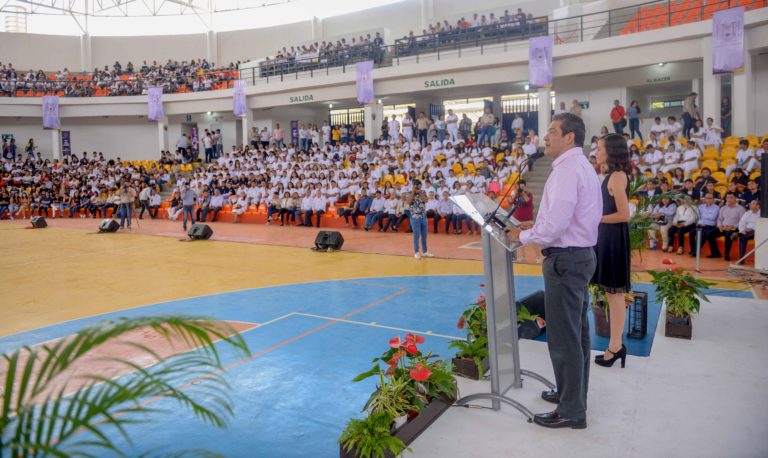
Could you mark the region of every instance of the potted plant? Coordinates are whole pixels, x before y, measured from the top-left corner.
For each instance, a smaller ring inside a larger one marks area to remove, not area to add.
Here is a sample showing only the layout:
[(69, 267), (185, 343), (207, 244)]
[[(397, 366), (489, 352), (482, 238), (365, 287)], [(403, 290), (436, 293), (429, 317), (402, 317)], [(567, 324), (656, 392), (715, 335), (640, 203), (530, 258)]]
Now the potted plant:
[(602, 286), (595, 284), (589, 284), (589, 292), (591, 299), (591, 307), (594, 317), (595, 327), (595, 331), (598, 336), (606, 337), (610, 337), (609, 310), (609, 306), (604, 288)]
[(361, 458), (395, 456), (401, 452), (448, 408), (452, 405), (456, 397), (456, 385), (448, 365), (430, 352), (424, 354), (418, 347), (425, 339), (408, 333), (403, 340), (398, 336), (389, 341), (389, 350), (375, 359), (373, 368), (353, 378), (356, 382), (375, 376), (379, 377), (379, 383), (362, 410), (368, 414), (368, 418), (350, 420), (339, 439), (341, 457), (357, 457)]
[(692, 314), (699, 312), (701, 300), (709, 302), (703, 290), (713, 285), (712, 283), (696, 278), (689, 272), (680, 267), (674, 269), (660, 272), (654, 271), (647, 271), (652, 277), (652, 283), (656, 288), (657, 300), (661, 300), (666, 306), (665, 336), (692, 339)]
[(522, 339), (528, 339), (532, 340), (538, 337), (541, 333), (545, 326), (545, 321), (537, 314), (532, 314), (525, 305), (520, 304), (517, 308), (518, 337)]
[(450, 347), (459, 350), (452, 360), (454, 373), (472, 379), (479, 380), (485, 373), (489, 367), (488, 362), (487, 318), (486, 299), (482, 294), (463, 312), (457, 324), (458, 329), (466, 329), (467, 337), (463, 340), (458, 340), (451, 342)]

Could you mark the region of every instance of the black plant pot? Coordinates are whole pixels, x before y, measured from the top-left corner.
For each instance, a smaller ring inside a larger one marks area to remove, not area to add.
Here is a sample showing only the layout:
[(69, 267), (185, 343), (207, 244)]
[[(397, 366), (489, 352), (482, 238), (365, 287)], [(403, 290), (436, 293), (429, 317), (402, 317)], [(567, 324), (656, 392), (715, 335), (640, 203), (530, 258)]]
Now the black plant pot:
[(594, 316), (595, 328), (596, 335), (603, 337), (610, 337), (610, 328), (609, 317), (605, 307), (604, 307), (602, 302), (592, 305), (592, 311)]
[(692, 337), (692, 320), (688, 317), (674, 317), (668, 314), (667, 313), (665, 325), (665, 337), (681, 338), (690, 340)]
[(486, 357), (482, 361), (483, 374), (479, 374), (477, 366), (473, 358), (454, 357), (452, 360), (453, 368), (453, 373), (460, 376), (471, 379), (478, 380), (485, 374), (489, 367), (489, 362)]
[[(394, 431), (394, 435), (404, 442), (408, 446), (441, 415), (453, 405), (456, 398), (440, 397), (432, 400), (421, 412), (399, 428)], [(340, 445), (340, 458), (358, 458), (357, 454), (353, 452), (348, 452)], [(384, 455), (388, 458), (395, 458), (388, 450)]]

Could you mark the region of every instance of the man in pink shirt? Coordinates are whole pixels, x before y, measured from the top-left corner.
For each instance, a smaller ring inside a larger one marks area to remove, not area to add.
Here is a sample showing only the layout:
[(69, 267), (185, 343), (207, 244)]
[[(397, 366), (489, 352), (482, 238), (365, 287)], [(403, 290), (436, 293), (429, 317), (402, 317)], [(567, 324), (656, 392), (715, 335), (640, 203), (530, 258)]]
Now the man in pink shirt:
[(511, 231), (510, 239), (526, 244), (537, 244), (546, 258), (543, 263), (548, 346), (556, 380), (557, 390), (542, 392), (542, 398), (559, 405), (553, 412), (534, 415), (534, 422), (544, 427), (586, 429), (586, 406), (591, 348), (589, 326), (587, 317), (588, 299), (587, 288), (596, 267), (596, 260), (593, 247), (597, 244), (598, 227), (602, 214), (602, 198), (599, 179), (582, 150), (586, 129), (581, 118), (571, 113), (562, 113), (554, 116), (545, 137), (545, 154), (554, 158), (552, 171), (545, 185), (538, 215), (534, 224), (523, 224), (523, 232)]
[(275, 128), (273, 132), (273, 137), (277, 148), (281, 148), (283, 144), (284, 140), (284, 132), (283, 128), (281, 128), (279, 123), (277, 123)]

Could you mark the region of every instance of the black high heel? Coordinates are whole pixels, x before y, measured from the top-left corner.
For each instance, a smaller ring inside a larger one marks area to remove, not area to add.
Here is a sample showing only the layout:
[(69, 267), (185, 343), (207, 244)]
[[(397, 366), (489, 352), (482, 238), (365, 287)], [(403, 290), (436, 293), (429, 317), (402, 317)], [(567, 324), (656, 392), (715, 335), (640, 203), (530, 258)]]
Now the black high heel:
[(616, 352), (611, 351), (610, 349), (606, 349), (606, 353), (609, 353), (613, 355), (613, 358), (609, 359), (605, 359), (605, 357), (596, 356), (595, 363), (601, 366), (606, 367), (612, 367), (615, 362), (620, 359), (621, 361), (621, 367), (625, 369), (626, 353), (626, 348), (623, 344), (620, 350)]

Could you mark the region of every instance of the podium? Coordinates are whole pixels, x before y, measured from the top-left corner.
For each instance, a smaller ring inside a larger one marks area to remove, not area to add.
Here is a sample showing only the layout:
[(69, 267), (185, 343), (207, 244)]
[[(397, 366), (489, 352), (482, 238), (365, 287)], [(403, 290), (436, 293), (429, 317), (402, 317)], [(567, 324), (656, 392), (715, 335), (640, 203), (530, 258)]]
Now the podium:
[(457, 405), (466, 405), (471, 402), (482, 399), (490, 399), (494, 410), (499, 410), (502, 403), (510, 405), (525, 415), (530, 423), (534, 414), (525, 406), (507, 395), (510, 390), (522, 388), (523, 376), (539, 381), (550, 389), (555, 389), (555, 385), (544, 377), (536, 373), (521, 368), (518, 341), (516, 304), (514, 278), (514, 265), (516, 258), (516, 252), (522, 245), (517, 242), (510, 242), (505, 229), (519, 225), (518, 221), (506, 215), (506, 211), (498, 208), (498, 204), (483, 194), (467, 194), (450, 197), (454, 202), (470, 217), (481, 226), (485, 279), (485, 294), (487, 306), (489, 358), (491, 389), (489, 393), (472, 394), (456, 401)]

